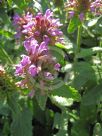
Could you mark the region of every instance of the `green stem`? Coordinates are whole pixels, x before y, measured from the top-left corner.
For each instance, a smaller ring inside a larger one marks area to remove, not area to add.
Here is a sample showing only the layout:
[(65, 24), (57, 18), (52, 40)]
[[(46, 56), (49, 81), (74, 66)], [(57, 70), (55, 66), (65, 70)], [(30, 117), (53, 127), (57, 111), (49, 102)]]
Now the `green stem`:
[(0, 45), (0, 50), (1, 50), (3, 54), (9, 62), (11, 64), (13, 64), (13, 62), (8, 54), (5, 50), (6, 49), (3, 49)]
[[(79, 26), (78, 27), (77, 40), (77, 48), (75, 50), (74, 65), (76, 65), (77, 61), (77, 55), (80, 51), (81, 38), (82, 25), (81, 27), (81, 25)], [(74, 75), (76, 78), (76, 72), (74, 70)]]
[(82, 26), (81, 25), (79, 26), (78, 27), (77, 40), (77, 53), (81, 52), (80, 51), (81, 38), (81, 36)]
[(75, 50), (75, 52), (74, 63), (78, 62), (77, 61), (77, 55), (80, 51), (81, 38), (82, 25), (80, 25), (79, 27), (78, 25), (77, 37), (77, 41), (76, 42), (77, 46)]

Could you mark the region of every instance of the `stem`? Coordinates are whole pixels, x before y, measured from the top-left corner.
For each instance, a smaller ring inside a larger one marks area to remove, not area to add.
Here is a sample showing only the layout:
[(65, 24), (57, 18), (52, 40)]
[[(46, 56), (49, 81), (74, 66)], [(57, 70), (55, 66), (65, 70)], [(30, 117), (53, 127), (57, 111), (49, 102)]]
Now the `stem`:
[[(78, 26), (77, 39), (77, 47), (75, 51), (74, 64), (75, 66), (77, 62), (77, 55), (80, 51), (81, 38), (81, 36), (82, 26), (80, 26), (82, 25)], [(74, 75), (76, 78), (76, 73), (74, 69)]]
[(80, 51), (81, 38), (81, 36), (82, 26), (81, 25), (79, 26), (78, 27), (77, 40), (77, 53), (81, 52)]
[(77, 46), (75, 50), (75, 52), (74, 63), (78, 62), (77, 61), (77, 55), (80, 51), (81, 38), (82, 25), (80, 25), (79, 27), (78, 25), (77, 37), (77, 41), (76, 42)]
[(7, 52), (1, 47), (0, 48), (0, 49), (4, 55), (8, 60), (10, 64), (13, 64), (13, 62)]

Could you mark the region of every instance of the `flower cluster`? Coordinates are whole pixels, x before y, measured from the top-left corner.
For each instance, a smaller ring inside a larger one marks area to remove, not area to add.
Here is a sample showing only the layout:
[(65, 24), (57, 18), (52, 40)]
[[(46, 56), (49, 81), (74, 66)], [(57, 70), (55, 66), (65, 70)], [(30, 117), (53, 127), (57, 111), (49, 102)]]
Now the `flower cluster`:
[[(53, 19), (52, 16), (53, 13), (48, 9), (45, 14), (46, 15), (42, 15), (42, 13), (38, 13), (35, 17), (31, 14), (28, 13), (22, 17), (19, 17), (17, 14), (14, 18), (14, 23), (17, 27), (17, 37), (22, 37), (24, 41), (23, 44), (24, 47), (27, 52), (27, 55), (21, 55), (22, 59), (20, 63), (21, 64), (16, 65), (16, 68), (15, 75), (24, 78), (19, 82), (17, 83), (19, 86), (28, 88), (31, 90), (32, 90), (29, 95), (30, 95), (32, 98), (38, 86), (41, 90), (44, 90), (44, 86), (48, 83), (55, 79), (60, 69), (60, 65), (57, 61), (55, 57), (53, 57), (49, 49), (48, 45), (53, 45), (57, 42), (61, 42), (63, 41), (62, 36), (62, 31), (57, 28), (60, 26), (61, 26), (58, 19)], [(35, 86), (38, 85), (37, 87)]]
[(68, 0), (67, 4), (66, 2), (65, 5), (65, 9), (68, 10), (69, 18), (72, 18), (75, 14), (76, 16), (77, 14), (82, 22), (85, 17), (86, 12), (90, 12), (94, 13), (98, 15), (101, 15), (102, 13), (102, 1), (100, 0), (93, 0), (95, 1), (91, 0)]
[(21, 38), (21, 37), (25, 39), (27, 39), (28, 37), (28, 39), (32, 37), (38, 41), (38, 43), (42, 43), (40, 42), (44, 41), (48, 44), (53, 45), (55, 45), (56, 42), (60, 42), (63, 43), (63, 37), (62, 39), (63, 34), (61, 30), (58, 28), (63, 25), (59, 22), (59, 19), (54, 19), (53, 16), (53, 11), (52, 13), (50, 9), (49, 9), (47, 10), (46, 10), (45, 14), (39, 13), (35, 16), (31, 13), (28, 12), (25, 16), (24, 14), (21, 18), (20, 16), (16, 14), (14, 17), (14, 25), (16, 25), (17, 31), (16, 38)]

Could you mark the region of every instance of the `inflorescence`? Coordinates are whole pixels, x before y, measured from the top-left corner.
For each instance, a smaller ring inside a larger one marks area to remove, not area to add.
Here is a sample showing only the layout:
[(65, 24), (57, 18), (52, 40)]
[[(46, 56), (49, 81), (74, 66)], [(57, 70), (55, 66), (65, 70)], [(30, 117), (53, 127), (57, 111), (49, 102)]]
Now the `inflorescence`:
[(69, 1), (65, 3), (65, 8), (68, 12), (69, 18), (71, 18), (76, 15), (78, 16), (81, 21), (83, 21), (85, 18), (87, 12), (90, 12), (95, 14), (96, 15), (101, 15), (102, 13), (102, 1), (100, 0), (67, 0)]
[[(22, 79), (18, 84), (19, 86), (29, 88), (31, 91), (29, 95), (30, 95), (32, 98), (34, 94), (36, 89), (35, 90), (36, 83), (40, 85), (41, 90), (45, 88), (43, 87), (50, 81), (54, 80), (57, 74), (60, 69), (60, 65), (57, 61), (55, 57), (53, 57), (49, 49), (48, 45), (54, 45), (58, 42), (63, 43), (63, 37), (62, 39), (63, 34), (61, 30), (58, 28), (63, 25), (61, 23), (60, 25), (59, 19), (54, 19), (53, 16), (53, 11), (52, 13), (50, 9), (46, 10), (45, 14), (39, 13), (35, 16), (32, 14), (28, 12), (28, 13), (23, 15), (22, 17), (16, 14), (14, 17), (14, 21), (13, 22), (16, 27), (17, 32), (16, 35), (17, 40), (19, 38), (23, 40), (23, 45), (26, 51), (27, 51), (27, 55), (21, 55), (22, 59), (20, 63), (21, 64), (16, 65), (16, 68), (15, 75), (23, 78)], [(35, 81), (35, 85), (34, 83), (33, 81)]]

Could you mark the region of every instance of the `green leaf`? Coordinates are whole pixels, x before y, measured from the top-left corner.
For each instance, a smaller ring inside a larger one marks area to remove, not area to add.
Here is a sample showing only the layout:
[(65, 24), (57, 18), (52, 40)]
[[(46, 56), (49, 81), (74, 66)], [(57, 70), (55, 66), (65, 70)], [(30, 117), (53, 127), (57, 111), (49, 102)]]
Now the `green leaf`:
[(7, 1), (10, 7), (11, 5), (12, 7), (12, 0), (7, 0)]
[(25, 0), (19, 0), (21, 1), (17, 0), (13, 0), (13, 1), (19, 8), (19, 10), (23, 10), (26, 6), (27, 8), (27, 4)]
[(87, 31), (88, 35), (94, 38), (94, 34), (92, 33), (88, 27), (89, 26), (87, 26), (84, 24), (82, 24), (82, 26), (86, 31), (84, 33), (85, 35)]
[(80, 101), (80, 95), (76, 89), (71, 87), (72, 86), (64, 85), (59, 88), (52, 91), (51, 94), (53, 96), (58, 96), (66, 98), (71, 98), (76, 101)]
[(75, 122), (75, 123), (71, 131), (71, 136), (89, 136), (89, 133), (87, 127), (89, 127), (85, 124), (85, 120), (84, 122), (82, 121), (79, 121)]
[(0, 30), (0, 35), (4, 36), (6, 38), (12, 38), (14, 34), (15, 33), (5, 30), (1, 29), (3, 30)]
[(96, 25), (97, 22), (99, 18), (95, 18), (91, 20), (88, 22), (88, 27), (92, 27), (92, 26)]
[(13, 121), (11, 127), (11, 134), (14, 136), (32, 136), (32, 115), (31, 111), (27, 108), (23, 109), (23, 111), (19, 112), (20, 113), (16, 115), (14, 119), (13, 117)]
[(48, 7), (48, 5), (47, 0), (42, 0), (44, 1), (41, 0), (41, 6), (44, 13)]
[(68, 50), (69, 48), (67, 46), (60, 43), (56, 43), (55, 45), (59, 48)]
[(0, 7), (0, 23), (2, 20), (2, 22), (7, 24), (5, 26), (10, 23), (10, 20), (5, 11), (5, 9)]
[(54, 120), (53, 128), (59, 129), (60, 127), (61, 115), (60, 113), (55, 113)]
[(101, 53), (102, 51), (102, 47), (92, 47), (94, 48), (85, 49), (81, 49), (80, 54), (79, 52), (77, 57), (87, 57), (91, 56), (96, 53)]
[(36, 95), (36, 97), (38, 104), (42, 110), (45, 110), (47, 98), (47, 95), (43, 95), (39, 94), (40, 95)]
[(86, 85), (87, 85), (87, 88), (91, 86), (91, 85), (94, 86), (96, 82), (96, 79), (95, 72), (91, 64), (86, 62), (79, 62), (73, 65), (73, 69), (75, 74), (75, 77), (73, 81), (72, 80), (72, 85), (79, 90), (80, 89)]
[(64, 62), (64, 54), (63, 50), (55, 46), (50, 46), (49, 49), (54, 57), (56, 57), (57, 60), (60, 64), (63, 60)]
[(36, 99), (34, 97), (33, 102), (33, 114), (34, 118), (42, 124), (45, 124), (45, 111), (42, 110), (39, 105)]
[(58, 103), (58, 105), (63, 106), (71, 106), (73, 103), (73, 99), (71, 98), (67, 98), (56, 96), (52, 96), (51, 98), (54, 103)]
[(68, 136), (68, 129), (67, 131), (68, 125), (68, 113), (67, 109), (63, 109), (62, 114), (56, 113), (54, 119), (53, 129), (54, 128), (55, 128), (59, 129), (58, 133), (55, 135), (53, 136)]
[(17, 116), (15, 115), (18, 114), (20, 110), (20, 106), (18, 102), (18, 93), (16, 93), (12, 94), (10, 97), (9, 95), (7, 101), (10, 108), (11, 108), (12, 114), (13, 116)]
[(68, 33), (72, 33), (76, 30), (79, 25), (81, 25), (80, 18), (79, 20), (78, 16), (75, 16), (70, 20), (67, 30)]
[(0, 114), (6, 116), (10, 115), (11, 111), (10, 107), (6, 104), (1, 102), (0, 100)]
[(82, 100), (82, 104), (86, 106), (90, 105), (97, 104), (102, 100), (102, 82), (98, 85), (97, 85), (94, 87), (84, 95)]
[(102, 127), (100, 123), (96, 123), (94, 129), (94, 131), (93, 134), (94, 132), (93, 136), (102, 136)]

